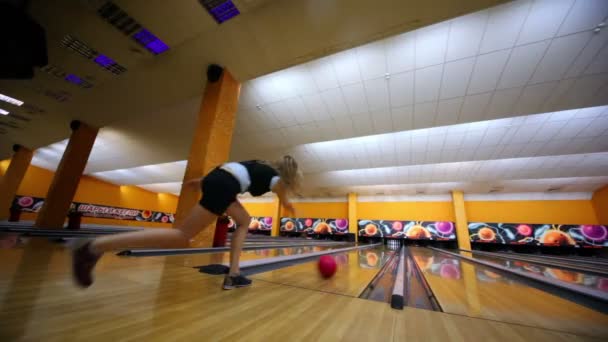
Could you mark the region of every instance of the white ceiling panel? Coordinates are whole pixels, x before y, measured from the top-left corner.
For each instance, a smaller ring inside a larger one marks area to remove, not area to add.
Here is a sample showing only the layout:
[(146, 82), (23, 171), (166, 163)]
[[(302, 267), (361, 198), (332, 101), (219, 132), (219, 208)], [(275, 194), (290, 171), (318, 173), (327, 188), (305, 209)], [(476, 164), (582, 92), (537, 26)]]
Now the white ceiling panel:
[(371, 115), (374, 131), (375, 134), (388, 133), (393, 131), (393, 124), (391, 116), (391, 113), (389, 109), (384, 109), (386, 110), (381, 110), (372, 112)]
[(415, 45), (416, 41), (414, 32), (409, 32), (387, 39), (386, 43), (387, 53), (388, 72), (392, 74), (408, 71), (415, 69)]
[(515, 1), (494, 7), (489, 10), (489, 16), (484, 36), (481, 43), (480, 52), (482, 54), (507, 48), (513, 47), (518, 37), (518, 35), (527, 16), (531, 5), (531, 1)]
[(596, 62), (598, 54), (603, 47), (605, 47), (608, 42), (608, 30), (601, 30), (600, 32), (593, 35), (591, 39), (580, 53), (576, 58), (574, 62), (570, 67), (568, 71), (565, 76), (567, 78), (577, 77), (581, 75), (594, 60), (595, 58)]
[(350, 114), (356, 114), (367, 113), (369, 110), (366, 97), (365, 90), (362, 83), (357, 83), (342, 87), (342, 92)]
[(549, 45), (549, 41), (543, 41), (537, 43), (521, 46), (514, 48), (509, 58), (509, 60), (502, 75), (498, 85), (498, 89), (502, 89), (522, 86), (527, 84), (535, 70), (536, 67), (543, 56), (546, 50)]
[(448, 36), (450, 26), (450, 22), (444, 22), (420, 29), (416, 31), (416, 42), (415, 53), (416, 67), (417, 69), (438, 64), (442, 64), (445, 60)]
[(514, 112), (514, 108), (522, 92), (522, 87), (514, 88), (500, 90), (495, 92), (490, 102), (489, 106), (486, 110), (487, 114), (486, 113), (485, 119), (489, 119), (506, 117), (512, 115)]
[(303, 96), (302, 95), (302, 99), (308, 111), (316, 121), (320, 121), (329, 119), (330, 117), (328, 109), (320, 95), (316, 94), (309, 95)]
[(517, 44), (526, 44), (552, 38), (556, 35), (557, 31), (575, 2), (574, 0), (536, 0), (533, 4), (519, 37)]
[(359, 70), (359, 66), (357, 60), (357, 53), (353, 50), (347, 50), (331, 56), (331, 61), (337, 77), (339, 85), (347, 85), (355, 83), (361, 82), (361, 75)]
[(559, 31), (558, 35), (565, 35), (586, 30), (592, 29), (608, 16), (608, 2), (601, 0), (577, 0), (562, 25)]
[(444, 68), (442, 81), (441, 84), (441, 99), (445, 99), (464, 96), (466, 92), (466, 87), (462, 85), (468, 84), (475, 64), (475, 58), (465, 58), (457, 61), (446, 63)]
[(591, 74), (608, 72), (608, 45), (605, 45), (603, 49), (599, 52), (585, 71), (585, 74)]
[(413, 106), (402, 106), (404, 107), (391, 108), (391, 115), (393, 126), (395, 131), (402, 131), (409, 130), (413, 128)]
[(439, 101), (437, 109), (437, 115), (435, 124), (438, 126), (444, 126), (456, 124), (460, 113), (463, 102), (464, 101), (462, 97), (452, 99)]
[(334, 88), (321, 92), (321, 96), (327, 107), (331, 116), (335, 118), (338, 117), (347, 116), (349, 112), (340, 88)]
[(433, 126), (435, 119), (437, 106), (437, 102), (429, 102), (427, 103), (422, 103), (414, 105), (414, 129), (425, 128)]
[(385, 40), (381, 40), (376, 42), (365, 45), (355, 48), (360, 71), (364, 80), (367, 80), (382, 77), (387, 73), (387, 68)]
[(556, 87), (558, 83), (556, 80), (552, 82), (540, 83), (539, 84), (529, 85), (524, 88), (520, 97), (513, 111), (514, 114), (537, 113), (541, 112), (543, 106), (550, 96), (552, 92)]
[(488, 16), (488, 10), (477, 12), (453, 19), (451, 23), (446, 59), (447, 61), (451, 61), (474, 56), (478, 54), (480, 45), (485, 29)]
[(388, 81), (390, 92), (390, 104), (391, 108), (404, 106), (413, 104), (414, 100), (414, 72), (405, 72), (395, 75), (391, 75), (389, 82)]
[(443, 65), (439, 65), (416, 70), (415, 77), (415, 102), (417, 103), (437, 100), (439, 96), (439, 91), (442, 77)]
[(370, 111), (374, 111), (389, 108), (389, 102), (388, 81), (384, 77), (376, 79), (367, 80), (363, 83), (366, 91), (367, 99)]
[(461, 110), (459, 118), (459, 122), (467, 122), (483, 120), (485, 114), (485, 110), (491, 99), (492, 95), (491, 91), (487, 93), (466, 96), (463, 104)]
[(468, 87), (467, 94), (476, 94), (488, 91), (494, 90), (503, 71), (506, 63), (509, 56), (510, 50), (504, 50), (478, 56), (476, 62), (470, 83)]
[(554, 39), (548, 49), (543, 58), (538, 65), (534, 74), (531, 80), (532, 83), (538, 83), (556, 80), (560, 80), (574, 61), (580, 52), (591, 38), (593, 33), (586, 31), (579, 33)]
[(298, 65), (285, 70), (288, 74), (292, 81), (291, 83), (297, 94), (302, 95), (314, 94), (319, 92), (312, 74), (309, 69), (307, 65)]
[(160, 183), (152, 184), (138, 185), (138, 187), (142, 188), (149, 191), (159, 193), (168, 193), (176, 195), (180, 195), (179, 194), (181, 190), (182, 184), (181, 182), (172, 182), (170, 183)]
[(323, 91), (334, 88), (338, 87), (338, 83), (336, 75), (333, 67), (331, 63), (331, 57), (325, 57), (320, 59), (312, 61), (307, 64), (310, 72), (319, 91)]

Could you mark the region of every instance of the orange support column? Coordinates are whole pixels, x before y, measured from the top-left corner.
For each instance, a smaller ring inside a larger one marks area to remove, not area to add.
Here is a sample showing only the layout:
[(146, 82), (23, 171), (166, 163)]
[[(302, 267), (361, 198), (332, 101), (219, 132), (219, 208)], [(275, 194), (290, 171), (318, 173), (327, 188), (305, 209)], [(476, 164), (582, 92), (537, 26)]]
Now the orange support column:
[(468, 222), (467, 220), (464, 202), (464, 196), (462, 191), (456, 191), (452, 191), (453, 204), (456, 221), (456, 232), (458, 244), (458, 248), (470, 250), (471, 248), (470, 239), (468, 229)]
[(277, 195), (272, 195), (274, 196), (273, 203), (273, 212), (272, 210), (273, 215), (272, 219), (273, 219), (271, 234), (271, 236), (278, 236), (279, 234), (280, 224), (280, 220), (281, 214), (280, 216), (281, 207), (280, 200)]
[(597, 219), (598, 223), (602, 225), (608, 225), (608, 184), (600, 189), (594, 192), (592, 198), (592, 203)]
[(358, 232), (357, 209), (357, 193), (348, 193), (348, 213), (349, 229), (349, 233), (355, 234), (355, 241), (358, 241)]
[(62, 228), (79, 183), (80, 179), (85, 168), (99, 129), (87, 125), (79, 121), (73, 121), (70, 125), (72, 133), (65, 151), (55, 173), (45, 200), (36, 220), (36, 226), (44, 228)]
[(9, 218), (9, 211), (17, 191), (21, 183), (30, 164), (33, 155), (32, 151), (19, 145), (14, 145), (13, 148), (15, 152), (6, 171), (6, 172), (0, 181), (0, 221)]
[[(203, 96), (186, 169), (184, 176), (184, 181), (201, 177), (217, 166), (228, 160), (235, 121), (240, 89), (240, 85), (227, 70), (222, 70), (219, 66), (213, 65), (208, 68), (207, 74), (208, 80)], [(177, 205), (175, 227), (179, 226), (193, 206), (197, 205), (201, 194), (198, 190), (182, 187)], [(193, 246), (210, 246), (212, 242), (213, 230), (207, 227), (194, 239)]]

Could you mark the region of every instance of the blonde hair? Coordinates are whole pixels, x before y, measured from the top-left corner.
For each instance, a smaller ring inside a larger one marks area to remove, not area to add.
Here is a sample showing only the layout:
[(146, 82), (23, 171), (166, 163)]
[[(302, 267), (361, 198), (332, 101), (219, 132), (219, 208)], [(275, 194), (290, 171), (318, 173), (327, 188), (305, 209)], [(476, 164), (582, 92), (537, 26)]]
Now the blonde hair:
[(292, 156), (286, 155), (281, 160), (271, 163), (271, 166), (277, 170), (282, 181), (282, 182), (289, 191), (294, 193), (298, 191), (301, 185), (302, 175), (301, 170), (299, 170), (298, 165), (296, 161)]

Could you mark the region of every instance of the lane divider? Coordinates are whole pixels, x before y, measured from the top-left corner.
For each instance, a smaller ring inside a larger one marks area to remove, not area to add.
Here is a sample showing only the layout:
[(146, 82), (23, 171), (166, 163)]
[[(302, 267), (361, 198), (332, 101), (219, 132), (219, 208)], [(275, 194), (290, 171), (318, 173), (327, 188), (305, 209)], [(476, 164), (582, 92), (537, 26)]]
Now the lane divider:
[(531, 273), (505, 267), (494, 263), (481, 260), (432, 247), (427, 247), (430, 249), (439, 252), (448, 254), (468, 261), (486, 266), (513, 274), (545, 284), (563, 289), (583, 295), (606, 302), (608, 302), (608, 293), (601, 291), (574, 285), (558, 279), (551, 279)]
[[(138, 249), (124, 250), (118, 253), (119, 256), (131, 256), (138, 257), (153, 256), (172, 255), (195, 254), (213, 253), (220, 252), (230, 251), (230, 247), (210, 247), (206, 248), (193, 248), (171, 249)], [(314, 246), (329, 247), (347, 245), (347, 243), (340, 242), (328, 243), (298, 243), (294, 242), (290, 243), (276, 242), (278, 243), (244, 245), (243, 250), (252, 250), (277, 248), (300, 247), (309, 247)]]
[(404, 300), (405, 292), (404, 294), (405, 276), (405, 248), (401, 246), (399, 257), (397, 272), (393, 288), (393, 292), (391, 298), (391, 308), (396, 309), (403, 310), (404, 304)]

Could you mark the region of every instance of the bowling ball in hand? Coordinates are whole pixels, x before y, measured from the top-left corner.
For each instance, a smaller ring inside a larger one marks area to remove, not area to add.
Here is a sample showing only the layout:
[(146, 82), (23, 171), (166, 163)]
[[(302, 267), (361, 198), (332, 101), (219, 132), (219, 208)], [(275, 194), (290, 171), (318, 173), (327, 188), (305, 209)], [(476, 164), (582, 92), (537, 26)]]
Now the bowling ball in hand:
[(332, 277), (335, 273), (337, 269), (337, 264), (335, 260), (332, 256), (326, 255), (324, 255), (319, 258), (318, 264), (318, 268), (320, 273), (323, 278), (328, 278)]

